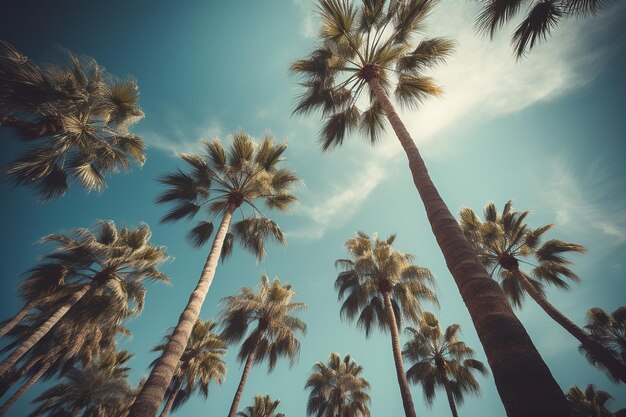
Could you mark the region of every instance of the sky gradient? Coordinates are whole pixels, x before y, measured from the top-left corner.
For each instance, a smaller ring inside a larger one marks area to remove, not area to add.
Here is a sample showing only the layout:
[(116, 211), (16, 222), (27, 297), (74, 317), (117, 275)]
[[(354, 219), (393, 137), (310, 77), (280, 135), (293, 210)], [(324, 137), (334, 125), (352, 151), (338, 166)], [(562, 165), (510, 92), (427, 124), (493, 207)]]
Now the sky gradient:
[[(309, 326), (297, 365), (292, 368), (283, 360), (269, 376), (264, 365), (253, 367), (241, 406), (251, 405), (254, 394), (266, 393), (282, 402), (278, 410), (288, 417), (304, 416), (308, 395), (303, 386), (314, 362), (326, 360), (330, 352), (349, 353), (364, 369), (364, 376), (371, 382), (372, 416), (398, 416), (403, 413), (388, 335), (376, 332), (367, 339), (353, 324), (340, 321), (334, 282), (334, 260), (346, 256), (342, 244), (358, 230), (385, 236), (397, 231), (396, 248), (416, 255), (416, 262), (434, 272), (441, 306), (437, 313), (443, 326), (461, 323), (463, 340), (487, 362), (466, 309), (435, 242), (399, 146), (391, 133), (374, 149), (356, 135), (332, 153), (321, 154), (316, 139), (321, 125), (318, 116), (290, 116), (299, 88), (288, 73), (289, 63), (306, 55), (314, 46), (317, 20), (312, 2), (283, 0), (224, 2), (195, 0), (176, 4), (163, 1), (89, 3), (76, 1), (42, 2), (26, 0), (9, 5), (0, 16), (0, 37), (40, 63), (58, 56), (58, 45), (92, 57), (116, 76), (133, 75), (138, 81), (145, 118), (133, 128), (148, 144), (147, 163), (128, 174), (112, 176), (104, 193), (86, 193), (75, 185), (64, 198), (44, 205), (36, 202), (32, 192), (1, 180), (2, 212), (0, 219), (2, 258), (0, 289), (0, 318), (12, 316), (21, 305), (14, 293), (22, 275), (46, 249), (34, 243), (45, 234), (93, 225), (98, 219), (112, 219), (119, 225), (134, 226), (143, 221), (152, 227), (154, 244), (165, 245), (174, 259), (163, 267), (174, 285), (149, 285), (145, 311), (127, 324), (134, 335), (120, 344), (133, 353), (131, 380), (136, 383), (156, 356), (150, 350), (176, 321), (200, 273), (209, 248), (192, 249), (184, 238), (192, 223), (158, 224), (166, 209), (153, 203), (160, 190), (156, 177), (182, 166), (175, 153), (197, 151), (199, 139), (217, 136), (226, 141), (229, 133), (240, 128), (259, 138), (269, 129), (277, 139), (288, 143), (285, 166), (295, 169), (306, 184), (297, 191), (300, 203), (291, 216), (273, 215), (287, 235), (288, 247), (269, 246), (267, 259), (257, 264), (254, 257), (236, 248), (232, 257), (219, 267), (201, 313), (203, 320), (217, 316), (220, 298), (234, 294), (240, 286), (256, 286), (262, 272), (293, 284), (297, 300), (309, 305), (301, 317)], [(457, 53), (432, 74), (444, 87), (445, 97), (428, 101), (420, 110), (400, 113), (423, 153), (433, 180), (453, 213), (464, 205), (480, 212), (488, 200), (500, 207), (511, 198), (517, 210), (530, 210), (529, 226), (556, 223), (548, 236), (585, 245), (589, 253), (572, 257), (582, 281), (566, 292), (548, 288), (548, 299), (575, 323), (583, 326), (586, 310), (596, 305), (610, 312), (625, 303), (626, 207), (626, 119), (623, 112), (626, 95), (626, 5), (616, 1), (594, 19), (563, 21), (550, 40), (517, 63), (509, 43), (510, 26), (491, 41), (475, 34), (472, 24), (477, 9), (475, 3), (444, 0), (428, 22), (427, 36), (449, 36), (457, 41)], [(626, 408), (626, 386), (613, 384), (578, 353), (576, 341), (528, 299), (518, 315), (561, 387), (595, 385), (615, 396), (610, 409)], [(232, 346), (227, 357), (228, 375), (223, 386), (211, 385), (207, 402), (195, 396), (174, 417), (226, 416), (243, 367), (236, 361), (237, 346)], [(481, 378), (482, 397), (467, 396), (458, 413), (463, 416), (501, 417), (505, 414), (491, 377)], [(444, 393), (439, 393), (431, 410), (423, 404), (421, 387), (411, 387), (419, 416), (445, 417), (450, 414)], [(11, 161), (23, 148), (8, 132), (0, 131), (2, 165)], [(28, 403), (47, 386), (39, 383), (19, 401), (7, 416), (22, 417), (34, 408)]]

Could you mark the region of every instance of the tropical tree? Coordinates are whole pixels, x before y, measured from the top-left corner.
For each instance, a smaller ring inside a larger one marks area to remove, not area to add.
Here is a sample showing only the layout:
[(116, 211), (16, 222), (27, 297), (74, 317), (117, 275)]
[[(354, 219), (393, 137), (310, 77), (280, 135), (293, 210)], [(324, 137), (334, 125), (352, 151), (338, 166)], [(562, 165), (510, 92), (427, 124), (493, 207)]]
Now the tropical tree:
[(280, 400), (272, 401), (269, 395), (262, 396), (257, 394), (254, 398), (254, 405), (246, 407), (243, 412), (238, 412), (237, 415), (239, 417), (285, 417), (284, 413), (276, 413), (276, 409), (280, 403)]
[(366, 379), (362, 377), (363, 368), (354, 361), (349, 355), (345, 355), (343, 359), (336, 353), (331, 353), (327, 363), (319, 362), (314, 365), (312, 373), (307, 380), (305, 388), (310, 390), (307, 406), (307, 416), (324, 417), (367, 417), (371, 415), (369, 410), (370, 398), (368, 392), (371, 386)]
[(407, 371), (408, 380), (422, 385), (424, 397), (428, 405), (432, 405), (436, 392), (436, 388), (443, 388), (446, 393), (453, 417), (458, 417), (457, 405), (462, 404), (465, 393), (479, 394), (480, 388), (472, 372), (477, 372), (483, 375), (487, 375), (488, 371), (483, 363), (474, 358), (474, 351), (457, 338), (461, 327), (457, 324), (453, 324), (447, 327), (443, 332), (436, 317), (432, 313), (424, 312), (419, 329), (407, 328), (412, 337), (405, 345), (403, 352), (404, 358), (413, 363)]
[(521, 14), (524, 7), (526, 8), (525, 16), (514, 32), (512, 37), (516, 58), (521, 58), (537, 44), (545, 40), (552, 30), (556, 28), (561, 19), (572, 16), (577, 17), (595, 16), (607, 2), (603, 0), (480, 0), (481, 9), (476, 19), (476, 26), (480, 32), (487, 33), (492, 39), (498, 29)]
[(131, 357), (126, 351), (112, 352), (92, 366), (74, 368), (66, 373), (63, 380), (37, 397), (33, 402), (42, 404), (27, 417), (47, 416), (52, 417), (63, 416), (76, 417), (82, 412), (81, 416), (90, 417), (100, 417), (116, 415), (111, 412), (117, 409), (119, 402), (124, 400), (132, 391), (127, 381), (127, 373), (129, 369), (123, 365)]
[(169, 282), (168, 278), (158, 270), (159, 265), (167, 258), (164, 248), (150, 244), (151, 231), (147, 225), (143, 224), (134, 229), (122, 228), (118, 230), (112, 221), (100, 221), (95, 230), (83, 228), (75, 229), (67, 234), (51, 234), (44, 237), (41, 242), (57, 244), (55, 250), (41, 259), (41, 265), (59, 265), (49, 270), (57, 273), (57, 277), (50, 277), (50, 281), (63, 282), (70, 294), (59, 303), (54, 303), (46, 311), (46, 320), (33, 331), (0, 365), (0, 376), (4, 374), (16, 364), (19, 359), (37, 343), (84, 297), (99, 296), (104, 293), (111, 299), (116, 299), (121, 307), (107, 312), (106, 318), (114, 325), (125, 318), (141, 311), (145, 294), (144, 280)]
[(32, 146), (27, 152), (9, 165), (7, 173), (16, 184), (34, 186), (40, 200), (48, 200), (60, 197), (68, 190), (68, 178), (77, 180), (85, 189), (101, 191), (106, 185), (105, 174), (128, 169), (132, 158), (142, 165), (145, 160), (143, 139), (128, 132), (129, 126), (144, 117), (137, 104), (138, 90), (135, 80), (120, 80), (108, 73), (91, 58), (81, 58), (67, 50), (61, 64), (38, 65), (5, 41), (0, 42), (0, 127), (13, 128), (17, 137)]
[(399, 332), (403, 321), (418, 322), (421, 309), (421, 302), (426, 301), (436, 303), (438, 298), (428, 285), (433, 283), (432, 275), (428, 269), (413, 264), (414, 256), (397, 251), (392, 245), (396, 236), (392, 234), (387, 240), (381, 240), (376, 237), (371, 238), (363, 232), (358, 232), (356, 236), (344, 243), (351, 259), (340, 259), (336, 261), (336, 266), (342, 269), (335, 283), (339, 300), (343, 300), (340, 312), (342, 318), (353, 320), (358, 317), (357, 325), (365, 330), (368, 337), (372, 327), (376, 325), (383, 331), (390, 331), (392, 348), (397, 377), (406, 417), (416, 417), (415, 411), (403, 365)]
[[(624, 364), (626, 364), (626, 307), (623, 306), (618, 308), (610, 314), (597, 307), (590, 309), (587, 314), (587, 325), (585, 325), (585, 330), (593, 340), (599, 343), (606, 349), (612, 353), (612, 355)], [(582, 345), (579, 347), (586, 355), (589, 361), (596, 366), (607, 369), (595, 356)], [(613, 377), (609, 371), (608, 376)]]
[[(433, 65), (443, 62), (452, 50), (453, 43), (445, 38), (417, 39), (424, 27), (425, 19), (436, 4), (436, 0), (362, 0), (359, 5), (349, 0), (317, 0), (321, 20), (320, 37), (317, 48), (307, 58), (291, 64), (291, 71), (302, 78), (305, 91), (300, 97), (294, 113), (308, 113), (319, 109), (325, 121), (320, 136), (323, 150), (328, 150), (342, 144), (347, 134), (359, 131), (368, 136), (372, 143), (376, 143), (389, 122), (406, 154), (413, 180), (425, 207), (427, 216), (450, 271), (472, 318), (491, 367), (498, 390), (509, 416), (568, 416), (568, 407), (565, 397), (496, 283), (491, 280), (432, 182), (419, 151), (390, 100), (392, 91), (398, 102), (406, 107), (414, 107), (430, 96), (441, 95), (441, 90), (425, 73)], [(514, 350), (518, 352), (513, 358), (509, 353)], [(368, 92), (369, 99), (360, 95)]]
[[(95, 300), (86, 308), (84, 298), (70, 313), (47, 334), (43, 337), (41, 341), (22, 358), (23, 365), (14, 374), (9, 374), (2, 384), (0, 395), (4, 394), (9, 388), (23, 378), (27, 379), (18, 390), (0, 406), (0, 416), (4, 415), (17, 401), (22, 395), (41, 379), (48, 379), (57, 374), (63, 374), (74, 366), (90, 366), (103, 355), (116, 350), (116, 337), (121, 334), (128, 335), (128, 330), (120, 325), (113, 325), (107, 320), (102, 320), (103, 314), (88, 310), (93, 308), (103, 311), (101, 301)], [(8, 351), (31, 334), (29, 326), (23, 325), (15, 331), (17, 340), (1, 350)], [(112, 302), (113, 306), (106, 309), (110, 315), (112, 308), (119, 307), (119, 302)]]
[[(570, 268), (571, 262), (564, 257), (569, 253), (585, 253), (585, 248), (579, 244), (564, 242), (557, 239), (551, 239), (542, 244), (543, 235), (554, 226), (550, 224), (531, 230), (524, 221), (530, 212), (518, 212), (513, 209), (510, 200), (505, 205), (502, 213), (498, 214), (495, 204), (489, 203), (484, 210), (484, 223), (470, 208), (463, 208), (460, 213), (461, 225), (467, 237), (474, 245), (484, 265), (492, 271), (491, 275), (498, 278), (503, 291), (515, 307), (521, 307), (525, 294), (529, 295), (547, 314), (580, 342), (600, 362), (610, 370), (614, 377), (626, 382), (626, 366), (616, 359), (611, 352), (601, 345), (565, 316), (547, 300), (544, 289), (544, 284), (553, 285), (561, 289), (569, 289), (569, 281), (578, 282), (579, 278)], [(529, 265), (533, 267), (530, 272), (526, 272), (520, 267), (520, 263)]]
[(305, 334), (306, 326), (304, 322), (291, 314), (307, 307), (302, 303), (291, 302), (295, 293), (288, 284), (283, 285), (277, 277), (271, 283), (267, 276), (263, 274), (258, 291), (243, 286), (237, 295), (223, 298), (224, 306), (220, 314), (223, 329), (222, 336), (227, 343), (234, 343), (243, 340), (238, 355), (239, 362), (245, 362), (243, 372), (229, 412), (228, 417), (235, 417), (237, 412), (240, 400), (252, 366), (261, 362), (267, 358), (268, 372), (272, 371), (280, 357), (286, 357), (290, 359), (290, 365), (294, 365), (300, 350), (300, 343), (298, 339), (298, 333)]
[[(198, 319), (194, 325), (189, 341), (181, 358), (174, 376), (166, 394), (165, 405), (159, 417), (165, 417), (185, 403), (198, 390), (206, 400), (208, 396), (208, 388), (211, 381), (222, 383), (226, 373), (226, 365), (222, 358), (226, 351), (226, 347), (220, 335), (215, 332), (216, 323), (212, 321), (203, 321)], [(163, 351), (171, 336), (167, 336), (165, 343), (154, 348), (153, 351)]]
[[(159, 181), (169, 188), (157, 198), (157, 203), (175, 203), (174, 208), (162, 218), (163, 223), (193, 217), (201, 211), (203, 219), (189, 233), (188, 238), (194, 246), (200, 246), (207, 242), (213, 231), (213, 221), (221, 216), (220, 223), (197, 285), (182, 313), (169, 341), (141, 391), (131, 410), (130, 417), (154, 417), (163, 400), (190, 335), (214, 276), (219, 258), (225, 259), (231, 252), (235, 240), (261, 260), (265, 255), (265, 240), (271, 238), (284, 245), (285, 239), (278, 225), (263, 214), (258, 207), (262, 201), (268, 209), (286, 212), (296, 200), (290, 191), (300, 181), (291, 170), (279, 167), (286, 145), (276, 143), (269, 134), (257, 145), (247, 133), (240, 131), (231, 136), (231, 146), (226, 150), (219, 140), (204, 141), (205, 154), (201, 155), (181, 154), (180, 157), (191, 167), (189, 172), (179, 171), (165, 175)], [(237, 209), (243, 218), (231, 226), (231, 221)]]
[(596, 390), (593, 384), (589, 384), (584, 392), (578, 387), (574, 385), (567, 392), (566, 396), (571, 405), (573, 417), (611, 417), (625, 415), (626, 409), (619, 410), (615, 413), (608, 410), (607, 403), (614, 398), (609, 393), (600, 390)]

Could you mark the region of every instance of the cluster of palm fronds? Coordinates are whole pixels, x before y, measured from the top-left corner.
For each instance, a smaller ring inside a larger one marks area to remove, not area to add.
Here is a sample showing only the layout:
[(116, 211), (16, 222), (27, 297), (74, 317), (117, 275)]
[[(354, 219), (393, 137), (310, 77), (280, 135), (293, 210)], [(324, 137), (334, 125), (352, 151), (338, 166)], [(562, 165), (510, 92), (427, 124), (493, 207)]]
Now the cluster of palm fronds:
[[(148, 225), (118, 229), (112, 221), (101, 221), (93, 228), (44, 236), (42, 243), (55, 245), (26, 276), (18, 291), (25, 306), (0, 328), (0, 335), (7, 338), (0, 367), (1, 393), (18, 387), (0, 407), (0, 417), (39, 380), (56, 378), (58, 382), (35, 399), (36, 408), (29, 416), (70, 417), (144, 417), (167, 416), (194, 395), (208, 396), (211, 382), (221, 383), (225, 378), (227, 345), (240, 343), (238, 359), (245, 365), (227, 417), (285, 417), (276, 411), (280, 402), (257, 394), (253, 405), (237, 412), (251, 368), (266, 360), (270, 373), (282, 357), (295, 364), (306, 324), (294, 314), (306, 307), (295, 301), (292, 286), (263, 275), (257, 289), (241, 288), (237, 295), (225, 297), (219, 321), (201, 321), (199, 313), (216, 273), (217, 265), (232, 253), (235, 241), (261, 261), (268, 239), (284, 245), (285, 236), (266, 211), (287, 212), (297, 200), (292, 191), (300, 180), (293, 171), (282, 167), (286, 147), (268, 135), (259, 142), (243, 131), (234, 133), (227, 147), (218, 139), (202, 142), (202, 154), (180, 154), (187, 167), (158, 178), (166, 189), (155, 201), (172, 207), (161, 219), (165, 223), (200, 217), (187, 236), (194, 247), (212, 243), (198, 282), (173, 331), (153, 351), (160, 352), (148, 377), (133, 388), (128, 381), (130, 353), (116, 349), (120, 338), (128, 333), (124, 322), (143, 311), (147, 281), (169, 281), (158, 268), (168, 258), (164, 248), (152, 244)], [(319, 46), (306, 58), (295, 62), (290, 70), (301, 78), (304, 89), (294, 113), (320, 111), (325, 123), (320, 134), (323, 151), (341, 145), (351, 133), (363, 132), (374, 145), (389, 124), (408, 158), (410, 170), (438, 243), (477, 330), (508, 416), (547, 416), (613, 416), (605, 406), (611, 396), (590, 386), (583, 392), (575, 386), (564, 395), (513, 311), (527, 295), (580, 342), (582, 350), (615, 381), (626, 382), (626, 314), (623, 306), (610, 315), (598, 308), (590, 309), (588, 325), (581, 329), (547, 300), (545, 284), (567, 289), (570, 281), (579, 281), (566, 254), (585, 252), (583, 246), (554, 239), (541, 241), (552, 225), (531, 229), (525, 224), (528, 212), (516, 212), (509, 201), (500, 214), (491, 202), (485, 209), (484, 222), (469, 209), (462, 209), (457, 223), (438, 193), (416, 146), (391, 100), (409, 109), (442, 91), (426, 73), (452, 53), (453, 42), (444, 38), (418, 39), (436, 0), (317, 0), (321, 22)], [(137, 105), (136, 82), (117, 80), (94, 61), (66, 52), (66, 61), (58, 65), (38, 65), (5, 42), (0, 42), (0, 126), (12, 128), (18, 138), (34, 146), (6, 170), (16, 184), (33, 186), (43, 201), (62, 196), (68, 188), (68, 177), (78, 180), (87, 190), (103, 190), (107, 173), (128, 168), (130, 159), (145, 161), (143, 141), (127, 129), (144, 115)], [(437, 388), (444, 390), (454, 417), (466, 394), (479, 394), (477, 374), (488, 375), (487, 368), (459, 337), (459, 324), (442, 329), (437, 318), (422, 305), (438, 306), (431, 271), (414, 263), (414, 256), (394, 249), (395, 234), (384, 240), (360, 232), (345, 243), (349, 258), (335, 262), (340, 271), (335, 283), (341, 305), (339, 317), (355, 321), (368, 337), (374, 327), (389, 334), (405, 417), (417, 416), (409, 384), (421, 384), (427, 405), (432, 404)], [(317, 362), (304, 387), (310, 391), (306, 414), (318, 417), (369, 417), (370, 389), (362, 368), (350, 357), (331, 353), (327, 363)], [(477, 26), (491, 34), (531, 3), (530, 13), (513, 35), (518, 57), (546, 36), (562, 16), (595, 14), (602, 5), (600, 0), (485, 0)], [(406, 322), (409, 339), (401, 346), (401, 329)]]

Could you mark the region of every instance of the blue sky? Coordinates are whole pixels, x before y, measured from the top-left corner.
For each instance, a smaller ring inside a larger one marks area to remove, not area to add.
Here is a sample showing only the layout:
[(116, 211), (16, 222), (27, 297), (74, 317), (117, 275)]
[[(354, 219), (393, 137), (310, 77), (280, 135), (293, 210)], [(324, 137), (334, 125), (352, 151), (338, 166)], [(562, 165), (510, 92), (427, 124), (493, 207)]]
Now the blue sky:
[[(239, 127), (258, 137), (269, 129), (279, 140), (288, 142), (287, 162), (306, 182), (298, 192), (301, 203), (290, 216), (275, 216), (288, 237), (288, 248), (269, 247), (267, 259), (260, 263), (238, 249), (228, 262), (220, 266), (200, 317), (216, 317), (220, 298), (235, 293), (240, 286), (255, 286), (262, 272), (293, 284), (298, 299), (310, 307), (301, 316), (309, 325), (298, 364), (290, 369), (284, 361), (268, 376), (264, 365), (253, 368), (241, 405), (249, 405), (257, 392), (281, 400), (280, 411), (291, 417), (304, 415), (307, 395), (303, 385), (314, 363), (327, 358), (330, 352), (350, 353), (364, 368), (372, 387), (372, 415), (402, 415), (388, 336), (377, 332), (368, 339), (350, 323), (341, 322), (334, 288), (334, 260), (344, 256), (343, 244), (357, 229), (383, 236), (398, 231), (397, 249), (415, 254), (417, 263), (431, 269), (437, 281), (441, 307), (437, 313), (443, 324), (461, 323), (464, 340), (485, 359), (466, 310), (434, 240), (396, 139), (390, 133), (376, 149), (357, 136), (331, 154), (319, 154), (316, 139), (320, 124), (318, 117), (290, 117), (298, 87), (287, 71), (289, 63), (307, 54), (314, 44), (316, 21), (312, 2), (283, 0), (227, 2), (189, 1), (183, 6), (161, 1), (91, 3), (74, 1), (59, 3), (26, 1), (11, 5), (0, 17), (0, 36), (36, 60), (51, 60), (59, 45), (90, 56), (118, 76), (133, 75), (138, 81), (145, 118), (133, 128), (149, 145), (147, 164), (131, 173), (110, 178), (105, 192), (87, 194), (75, 186), (65, 198), (42, 206), (30, 192), (0, 180), (3, 199), (0, 224), (2, 252), (0, 317), (10, 317), (21, 305), (13, 292), (23, 274), (45, 250), (34, 243), (44, 234), (91, 225), (100, 218), (131, 226), (146, 221), (153, 229), (153, 243), (165, 245), (174, 259), (163, 268), (174, 285), (149, 285), (145, 313), (128, 324), (134, 335), (121, 346), (134, 353), (132, 381), (140, 379), (155, 356), (150, 350), (175, 322), (199, 275), (208, 249), (192, 249), (184, 239), (190, 224), (158, 225), (165, 209), (152, 203), (160, 188), (154, 178), (181, 166), (174, 153), (194, 151), (199, 139), (218, 135), (222, 140)], [(444, 0), (428, 23), (429, 36), (448, 36), (457, 40), (457, 51), (447, 64), (431, 73), (445, 87), (445, 98), (428, 101), (420, 110), (400, 113), (423, 153), (435, 184), (454, 213), (463, 205), (480, 211), (489, 199), (500, 207), (510, 198), (519, 210), (532, 210), (529, 225), (557, 224), (549, 236), (584, 244), (590, 252), (573, 258), (582, 281), (566, 293), (550, 288), (548, 298), (577, 324), (584, 324), (585, 310), (596, 305), (611, 311), (624, 304), (626, 239), (626, 171), (622, 160), (626, 152), (626, 119), (624, 115), (626, 56), (626, 6), (617, 2), (593, 19), (564, 21), (548, 41), (519, 63), (512, 57), (507, 28), (492, 41), (476, 35), (472, 27), (475, 3)], [(626, 387), (613, 385), (578, 354), (576, 341), (529, 301), (518, 315), (562, 388), (592, 383), (614, 395), (613, 409), (626, 407)], [(192, 417), (227, 414), (241, 371), (234, 345), (227, 357), (228, 375), (223, 386), (212, 385), (208, 402), (194, 397), (176, 415)], [(459, 414), (498, 417), (505, 414), (491, 378), (480, 378), (482, 397), (468, 397)], [(432, 409), (425, 408), (420, 387), (412, 388), (418, 416), (449, 416), (444, 393), (439, 394)], [(6, 165), (21, 149), (9, 132), (0, 132), (3, 149), (0, 162)], [(8, 415), (20, 417), (32, 409), (29, 401), (45, 387), (40, 385), (24, 396)]]

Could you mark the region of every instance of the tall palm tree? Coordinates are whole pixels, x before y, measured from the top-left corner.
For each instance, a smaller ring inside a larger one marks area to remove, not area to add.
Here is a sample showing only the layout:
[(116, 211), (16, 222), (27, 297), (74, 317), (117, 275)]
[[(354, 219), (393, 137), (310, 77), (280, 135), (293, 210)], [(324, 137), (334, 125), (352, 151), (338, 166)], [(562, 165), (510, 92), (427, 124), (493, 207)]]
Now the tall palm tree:
[[(498, 390), (509, 416), (568, 416), (568, 407), (565, 397), (496, 283), (491, 281), (433, 183), (418, 149), (389, 99), (392, 92), (401, 105), (411, 106), (441, 92), (432, 79), (424, 75), (427, 69), (444, 60), (452, 50), (452, 42), (443, 38), (424, 39), (415, 43), (424, 26), (425, 18), (436, 4), (436, 0), (363, 0), (359, 6), (348, 0), (317, 0), (318, 8), (322, 22), (319, 45), (308, 58), (292, 63), (291, 70), (302, 78), (305, 89), (294, 112), (303, 113), (320, 110), (325, 121), (321, 134), (322, 148), (327, 150), (342, 143), (347, 133), (359, 131), (368, 136), (371, 142), (377, 142), (388, 121), (407, 156), (412, 177), (426, 210), (427, 216), (446, 262), (470, 314), (488, 359)], [(370, 98), (359, 97), (365, 89)], [(512, 359), (509, 353), (514, 350), (519, 353)], [(367, 102), (365, 109), (360, 105)]]
[[(214, 276), (219, 258), (223, 259), (231, 253), (235, 240), (261, 260), (265, 255), (265, 240), (271, 238), (281, 244), (285, 243), (284, 236), (277, 224), (265, 216), (259, 208), (261, 202), (269, 209), (286, 212), (297, 199), (291, 193), (294, 186), (300, 181), (293, 171), (279, 167), (286, 145), (276, 143), (269, 134), (257, 144), (246, 132), (240, 131), (231, 135), (231, 146), (226, 150), (219, 140), (204, 141), (205, 154), (201, 155), (181, 154), (181, 158), (190, 166), (190, 172), (178, 171), (164, 176), (159, 181), (169, 188), (157, 198), (158, 203), (175, 203), (174, 208), (162, 218), (163, 222), (177, 221), (183, 218), (192, 218), (201, 211), (203, 218), (189, 233), (188, 237), (193, 245), (200, 246), (207, 242), (213, 231), (213, 221), (221, 217), (219, 226), (196, 287), (182, 313), (170, 340), (142, 389), (130, 413), (130, 417), (154, 417), (163, 399), (188, 340)], [(231, 226), (231, 222), (238, 209), (243, 218)]]
[(614, 398), (609, 393), (600, 390), (596, 390), (593, 384), (589, 384), (584, 392), (578, 386), (572, 386), (567, 392), (567, 397), (572, 407), (572, 417), (612, 417), (620, 415), (625, 415), (626, 409), (619, 410), (615, 413), (608, 410), (607, 403)]
[(276, 409), (280, 403), (280, 400), (272, 401), (269, 395), (262, 396), (257, 394), (254, 398), (254, 405), (246, 407), (243, 412), (238, 412), (237, 415), (239, 417), (285, 417), (284, 413), (276, 413)]
[(344, 300), (341, 309), (341, 317), (353, 320), (358, 316), (357, 325), (365, 330), (365, 335), (369, 336), (372, 326), (377, 325), (381, 330), (391, 332), (391, 344), (404, 411), (407, 417), (415, 417), (415, 409), (405, 374), (400, 345), (400, 329), (404, 320), (417, 323), (422, 301), (437, 302), (437, 295), (427, 286), (434, 282), (429, 270), (413, 264), (413, 255), (401, 253), (392, 246), (396, 236), (392, 235), (386, 240), (381, 240), (376, 237), (371, 238), (362, 232), (358, 232), (356, 237), (348, 240), (345, 246), (352, 259), (338, 259), (336, 265), (343, 269), (335, 282), (335, 287), (339, 293), (339, 300)]
[[(585, 325), (585, 330), (590, 336), (594, 340), (599, 343), (606, 349), (610, 351), (614, 357), (626, 365), (626, 307), (623, 306), (618, 308), (610, 314), (597, 307), (590, 309), (587, 314), (587, 325)], [(589, 351), (581, 344), (580, 349), (584, 351), (589, 361), (595, 365), (605, 369), (604, 365)], [(613, 377), (609, 371), (609, 376)]]
[(295, 362), (300, 352), (300, 344), (297, 333), (306, 333), (306, 326), (304, 322), (291, 314), (307, 307), (302, 303), (291, 302), (295, 294), (290, 285), (283, 285), (277, 277), (271, 283), (267, 275), (262, 275), (259, 289), (255, 291), (249, 288), (242, 287), (237, 295), (223, 298), (224, 307), (220, 315), (223, 329), (222, 336), (226, 342), (231, 343), (243, 340), (238, 355), (239, 362), (245, 362), (243, 372), (229, 412), (228, 417), (235, 417), (242, 394), (250, 371), (253, 365), (261, 362), (266, 359), (268, 363), (268, 373), (272, 371), (280, 357), (288, 357), (292, 366)]
[(138, 313), (142, 309), (145, 292), (144, 280), (168, 282), (168, 278), (158, 270), (159, 265), (167, 258), (165, 248), (150, 244), (151, 231), (148, 226), (143, 224), (134, 229), (122, 228), (118, 230), (112, 221), (100, 221), (96, 230), (82, 228), (73, 230), (68, 234), (51, 234), (44, 237), (42, 242), (57, 244), (56, 249), (52, 253), (42, 257), (42, 264), (54, 264), (63, 266), (56, 271), (63, 271), (63, 279), (71, 294), (59, 303), (54, 303), (48, 310), (46, 320), (0, 364), (0, 377), (15, 365), (17, 361), (48, 333), (82, 298), (106, 293), (119, 301), (120, 305), (129, 307), (113, 310), (116, 314), (106, 315), (111, 323), (116, 323), (128, 316)]
[[(200, 391), (204, 398), (208, 398), (208, 387), (211, 381), (222, 383), (226, 373), (226, 365), (222, 358), (226, 353), (226, 346), (220, 335), (215, 332), (216, 323), (212, 321), (203, 321), (198, 319), (194, 325), (189, 341), (180, 360), (175, 374), (166, 394), (165, 405), (159, 417), (165, 417), (178, 408), (192, 396), (196, 391)], [(161, 351), (166, 347), (165, 343), (154, 348), (153, 351)], [(171, 338), (167, 336), (166, 342)]]
[(487, 33), (492, 39), (497, 31), (506, 23), (516, 18), (525, 9), (525, 16), (514, 32), (512, 37), (516, 58), (521, 58), (537, 44), (545, 40), (556, 27), (561, 19), (572, 16), (579, 17), (594, 16), (607, 2), (603, 0), (480, 0), (481, 9), (476, 19), (476, 26), (480, 32)]
[(480, 388), (473, 374), (474, 370), (483, 375), (489, 374), (484, 364), (474, 358), (474, 351), (457, 338), (460, 328), (458, 324), (449, 325), (443, 333), (436, 317), (432, 313), (424, 312), (419, 329), (407, 328), (413, 337), (405, 345), (403, 352), (404, 357), (414, 364), (407, 370), (407, 377), (412, 383), (421, 383), (427, 404), (432, 405), (435, 395), (436, 388), (440, 387), (445, 390), (453, 417), (458, 417), (457, 405), (462, 404), (465, 393), (479, 394)]
[(106, 185), (106, 174), (128, 169), (132, 158), (142, 165), (145, 160), (143, 139), (128, 132), (129, 126), (142, 118), (144, 114), (137, 105), (138, 91), (135, 80), (120, 80), (109, 74), (91, 58), (81, 58), (67, 50), (61, 64), (40, 66), (22, 54), (10, 44), (0, 40), (0, 127), (13, 128), (18, 138), (34, 146), (22, 156), (10, 164), (7, 173), (16, 184), (34, 186), (40, 199), (44, 201), (60, 197), (68, 190), (68, 177), (78, 181), (85, 189), (101, 191)]
[(432, 275), (428, 269), (413, 264), (413, 255), (401, 253), (392, 246), (395, 239), (395, 234), (383, 241), (376, 237), (372, 238), (362, 232), (358, 232), (357, 236), (347, 241), (344, 245), (352, 258), (337, 260), (336, 265), (343, 270), (338, 276), (335, 283), (339, 300), (343, 300), (341, 311), (342, 318), (353, 320), (358, 317), (357, 324), (365, 330), (367, 337), (375, 324), (383, 331), (390, 331), (392, 348), (397, 377), (406, 417), (415, 417), (416, 413), (403, 366), (399, 332), (403, 321), (418, 322), (422, 301), (437, 302), (436, 294), (427, 286), (433, 283)]
[(127, 381), (127, 373), (129, 369), (123, 365), (130, 357), (126, 351), (121, 352), (112, 352), (92, 366), (74, 368), (65, 374), (63, 382), (57, 384), (40, 395), (33, 402), (42, 404), (27, 417), (47, 416), (52, 417), (62, 416), (76, 417), (82, 412), (82, 416), (91, 417), (110, 415), (110, 410), (116, 409), (118, 402), (122, 401), (132, 391)]
[(312, 373), (307, 380), (305, 388), (310, 390), (307, 406), (307, 416), (324, 417), (370, 417), (370, 397), (368, 393), (370, 385), (366, 379), (362, 377), (363, 368), (354, 361), (348, 354), (342, 359), (337, 353), (331, 353), (327, 363), (319, 362), (314, 365)]
[[(548, 301), (543, 288), (545, 283), (563, 289), (569, 289), (569, 281), (578, 282), (579, 278), (569, 267), (571, 262), (563, 256), (569, 253), (584, 253), (586, 248), (574, 243), (569, 243), (556, 239), (549, 240), (542, 244), (543, 235), (554, 226), (548, 225), (531, 230), (524, 221), (530, 212), (518, 212), (513, 209), (511, 201), (507, 201), (500, 215), (493, 203), (489, 203), (484, 210), (485, 221), (481, 222), (477, 215), (470, 208), (463, 208), (460, 213), (461, 225), (467, 237), (474, 245), (485, 267), (491, 270), (491, 274), (499, 279), (503, 291), (515, 306), (520, 307), (526, 293), (552, 318), (580, 342), (600, 362), (616, 377), (626, 383), (626, 366), (616, 359), (611, 352), (597, 342), (565, 316)], [(520, 263), (534, 266), (528, 274), (521, 268)]]

